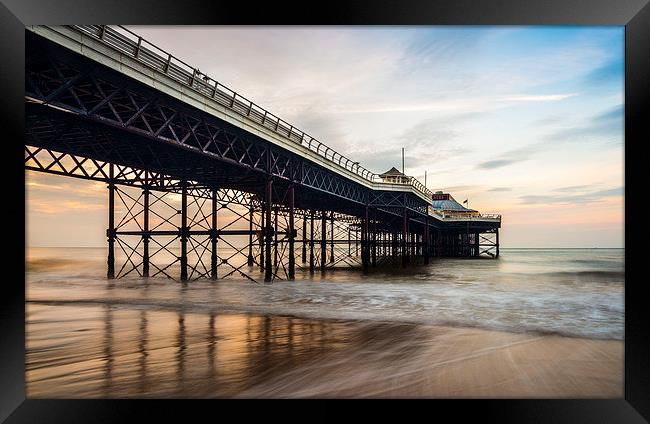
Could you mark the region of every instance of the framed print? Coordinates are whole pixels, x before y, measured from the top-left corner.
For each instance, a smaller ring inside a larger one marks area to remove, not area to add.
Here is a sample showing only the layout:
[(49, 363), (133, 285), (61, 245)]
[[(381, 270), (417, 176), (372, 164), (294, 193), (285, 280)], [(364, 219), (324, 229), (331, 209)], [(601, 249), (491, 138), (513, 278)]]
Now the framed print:
[(441, 2), (323, 5), (304, 11), (203, 2), (143, 4), (120, 6), (107, 2), (3, 2), (3, 126), (12, 176), (5, 185), (19, 192), (7, 197), (8, 229), (24, 224), (25, 232), (7, 240), (7, 267), (18, 274), (7, 279), (3, 310), (2, 418), (10, 422), (59, 421), (86, 422), (149, 417), (150, 399), (164, 415), (181, 413), (166, 399), (421, 399), (467, 418), (472, 409), (499, 421), (642, 422), (649, 417), (647, 328), (642, 301), (643, 208), (642, 145), (648, 134), (641, 122), (647, 106), (649, 6), (644, 1), (523, 3)]

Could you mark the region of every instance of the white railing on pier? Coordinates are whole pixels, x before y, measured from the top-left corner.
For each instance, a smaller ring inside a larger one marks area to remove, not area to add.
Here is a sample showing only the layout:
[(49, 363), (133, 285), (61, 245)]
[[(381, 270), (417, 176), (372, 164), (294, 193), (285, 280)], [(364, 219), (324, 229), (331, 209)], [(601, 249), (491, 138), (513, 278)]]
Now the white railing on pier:
[(459, 212), (433, 210), (429, 209), (429, 214), (441, 220), (446, 221), (480, 221), (501, 222), (501, 215), (489, 213), (489, 214)]

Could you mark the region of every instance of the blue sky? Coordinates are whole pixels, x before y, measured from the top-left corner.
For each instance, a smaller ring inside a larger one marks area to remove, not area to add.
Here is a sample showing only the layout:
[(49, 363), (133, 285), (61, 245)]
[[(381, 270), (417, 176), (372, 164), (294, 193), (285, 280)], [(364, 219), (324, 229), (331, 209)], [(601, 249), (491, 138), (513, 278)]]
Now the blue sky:
[[(378, 173), (399, 165), (401, 148), (406, 147), (406, 172), (423, 180), (426, 170), (428, 188), (450, 191), (458, 199), (468, 198), (471, 208), (504, 214), (502, 240), (505, 246), (614, 247), (623, 246), (623, 181), (624, 27), (443, 27), (135, 27), (131, 29), (349, 157)], [(34, 175), (36, 201), (45, 201), (38, 191), (61, 181)], [(102, 231), (95, 228), (99, 245), (103, 245)], [(101, 195), (95, 203), (106, 204)], [(88, 209), (87, 214), (104, 213)], [(35, 234), (29, 238), (39, 244)]]

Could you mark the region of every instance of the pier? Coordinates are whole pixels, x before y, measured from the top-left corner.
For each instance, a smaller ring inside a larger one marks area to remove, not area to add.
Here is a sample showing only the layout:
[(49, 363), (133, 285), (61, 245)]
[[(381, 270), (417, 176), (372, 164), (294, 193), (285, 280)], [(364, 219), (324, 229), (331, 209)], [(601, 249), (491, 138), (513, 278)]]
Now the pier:
[(298, 268), (311, 274), (342, 266), (358, 267), (364, 270), (388, 264), (405, 267), (428, 263), (435, 257), (498, 258), (501, 217), (461, 207), (449, 193), (433, 193), (415, 178), (393, 173), (375, 174), (231, 89), (121, 26), (90, 25), (86, 26), (31, 26), (26, 28), (26, 100), (25, 169), (106, 183), (108, 200), (107, 275), (109, 279), (133, 275), (144, 277), (163, 276), (188, 282), (200, 278), (222, 279), (233, 276), (257, 281), (294, 280)]

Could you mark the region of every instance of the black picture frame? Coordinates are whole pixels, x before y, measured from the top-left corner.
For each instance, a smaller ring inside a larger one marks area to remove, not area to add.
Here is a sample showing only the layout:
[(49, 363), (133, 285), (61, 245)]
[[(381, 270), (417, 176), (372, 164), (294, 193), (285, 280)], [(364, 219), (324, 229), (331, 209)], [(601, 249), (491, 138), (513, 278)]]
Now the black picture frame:
[[(4, 191), (12, 190), (10, 201), (5, 202), (3, 262), (10, 275), (2, 280), (0, 319), (0, 385), (0, 419), (9, 423), (30, 422), (113, 422), (128, 418), (140, 420), (158, 415), (187, 420), (187, 409), (176, 402), (103, 400), (43, 400), (25, 399), (25, 340), (24, 233), (8, 231), (25, 223), (24, 152), (19, 140), (24, 138), (24, 25), (59, 24), (305, 24), (436, 25), (624, 25), (626, 46), (625, 121), (625, 396), (619, 400), (542, 400), (434, 401), (423, 406), (429, 417), (438, 417), (447, 412), (459, 418), (474, 416), (509, 422), (643, 422), (650, 419), (650, 362), (648, 317), (643, 290), (648, 278), (642, 274), (647, 227), (643, 225), (644, 165), (649, 158), (643, 145), (650, 137), (643, 118), (650, 107), (650, 7), (647, 0), (531, 0), (381, 1), (334, 1), (304, 4), (289, 1), (285, 4), (191, 0), (124, 1), (106, 0), (0, 0), (0, 94), (0, 113), (4, 167)], [(287, 406), (273, 407), (267, 403), (263, 408), (241, 408), (240, 404), (227, 409), (238, 409), (249, 418), (255, 411), (269, 417), (277, 409), (283, 419), (287, 418)], [(199, 402), (191, 405), (193, 413), (198, 409), (213, 414), (224, 414), (225, 403)], [(375, 402), (366, 409), (381, 413), (394, 408), (389, 402)], [(318, 406), (320, 419), (333, 412)], [(311, 419), (309, 411), (301, 419)]]

